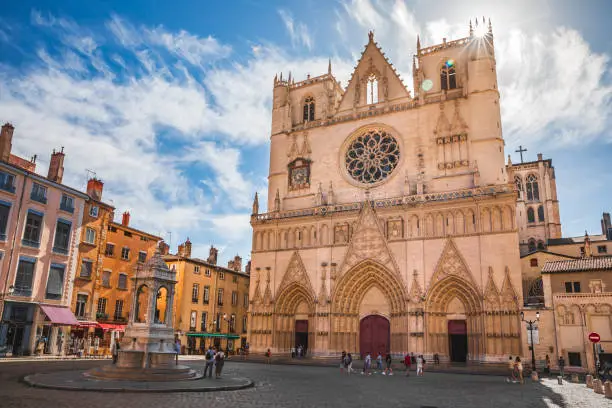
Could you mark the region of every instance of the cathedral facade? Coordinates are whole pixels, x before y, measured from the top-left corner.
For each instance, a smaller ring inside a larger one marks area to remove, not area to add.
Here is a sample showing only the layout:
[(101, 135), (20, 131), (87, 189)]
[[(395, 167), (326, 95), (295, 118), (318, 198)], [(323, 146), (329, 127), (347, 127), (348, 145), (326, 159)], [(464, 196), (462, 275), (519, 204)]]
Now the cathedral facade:
[(522, 353), (520, 310), (523, 304), (516, 188), (505, 163), (493, 37), (490, 26), (477, 36), (470, 25), (469, 37), (423, 48), (418, 40), (413, 63), (413, 94), (409, 91), (371, 34), (346, 89), (334, 77), (330, 63), (327, 73), (298, 82), (289, 76), (274, 78), (270, 163), (267, 212), (260, 212), (256, 195), (251, 220), (253, 235), (249, 328), (249, 344), (253, 352), (288, 353), (293, 346), (302, 345), (310, 355), (338, 355), (342, 350), (360, 355), (382, 352), (396, 355), (412, 352), (439, 356), (441, 361), (501, 362)]

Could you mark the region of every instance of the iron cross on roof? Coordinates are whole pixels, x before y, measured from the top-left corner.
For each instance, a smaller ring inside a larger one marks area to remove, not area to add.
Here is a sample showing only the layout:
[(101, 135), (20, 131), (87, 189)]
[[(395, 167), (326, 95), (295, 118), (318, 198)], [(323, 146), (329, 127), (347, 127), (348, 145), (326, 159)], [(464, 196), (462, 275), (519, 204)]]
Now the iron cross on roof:
[(521, 163), (523, 163), (523, 152), (524, 152), (528, 151), (521, 146), (523, 145), (520, 145), (518, 150), (514, 151), (520, 153)]

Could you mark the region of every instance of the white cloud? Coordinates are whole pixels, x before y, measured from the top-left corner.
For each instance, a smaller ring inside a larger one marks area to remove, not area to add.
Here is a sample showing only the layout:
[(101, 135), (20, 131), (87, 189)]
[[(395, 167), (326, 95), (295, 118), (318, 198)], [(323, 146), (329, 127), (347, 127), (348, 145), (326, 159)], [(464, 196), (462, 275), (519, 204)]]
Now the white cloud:
[(515, 30), (502, 39), (496, 41), (496, 53), (498, 64), (498, 75), (502, 97), (502, 107), (505, 138), (518, 141), (528, 139), (536, 142), (560, 145), (587, 143), (601, 136), (612, 141), (612, 133), (608, 130), (612, 122), (610, 116), (612, 105), (612, 86), (604, 82), (604, 76), (609, 67), (609, 55), (595, 53), (577, 31), (565, 28), (559, 28), (549, 34), (531, 33)]
[(305, 46), (308, 50), (312, 50), (313, 46), (313, 40), (311, 35), (306, 24), (295, 21), (291, 13), (286, 10), (281, 9), (278, 12), (289, 34), (292, 43), (294, 47), (301, 45)]

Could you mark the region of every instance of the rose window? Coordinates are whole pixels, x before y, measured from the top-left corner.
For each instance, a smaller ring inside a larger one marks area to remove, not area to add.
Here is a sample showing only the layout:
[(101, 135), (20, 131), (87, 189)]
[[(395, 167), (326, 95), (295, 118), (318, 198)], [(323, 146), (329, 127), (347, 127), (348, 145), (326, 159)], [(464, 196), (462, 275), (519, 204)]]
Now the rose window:
[(373, 184), (384, 180), (392, 173), (399, 163), (400, 155), (399, 147), (395, 138), (382, 130), (370, 130), (353, 139), (349, 145), (345, 154), (345, 164), (347, 172), (355, 181), (365, 184)]

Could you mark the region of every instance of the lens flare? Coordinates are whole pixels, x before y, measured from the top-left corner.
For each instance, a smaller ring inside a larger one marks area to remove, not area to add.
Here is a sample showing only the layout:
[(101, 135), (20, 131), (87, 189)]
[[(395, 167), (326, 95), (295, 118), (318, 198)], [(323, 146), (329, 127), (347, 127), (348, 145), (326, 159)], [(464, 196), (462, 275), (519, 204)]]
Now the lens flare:
[(487, 29), (484, 23), (484, 22), (481, 24), (476, 26), (474, 30), (474, 35), (478, 37), (484, 37), (487, 33)]
[(447, 68), (450, 68), (455, 66), (455, 61), (452, 59), (450, 59), (446, 61), (445, 64)]
[(422, 84), (421, 86), (424, 91), (426, 92), (430, 91), (433, 87), (433, 81), (429, 79), (425, 79)]

